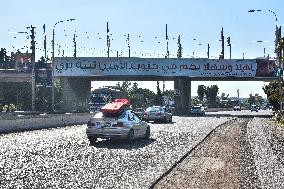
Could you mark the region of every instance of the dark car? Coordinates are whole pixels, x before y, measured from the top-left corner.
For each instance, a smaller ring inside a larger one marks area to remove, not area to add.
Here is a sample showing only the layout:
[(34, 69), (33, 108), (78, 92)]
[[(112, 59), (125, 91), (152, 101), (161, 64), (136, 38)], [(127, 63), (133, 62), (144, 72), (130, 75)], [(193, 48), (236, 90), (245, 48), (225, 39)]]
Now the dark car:
[(145, 112), (146, 111), (142, 108), (136, 108), (135, 110), (134, 108), (134, 113), (142, 119), (143, 119)]

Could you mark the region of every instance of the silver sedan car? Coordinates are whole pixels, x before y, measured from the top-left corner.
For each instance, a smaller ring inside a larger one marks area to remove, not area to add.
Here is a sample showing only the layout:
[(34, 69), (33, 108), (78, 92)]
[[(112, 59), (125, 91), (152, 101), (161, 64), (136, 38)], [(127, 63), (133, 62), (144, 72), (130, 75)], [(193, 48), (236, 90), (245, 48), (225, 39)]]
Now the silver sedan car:
[(125, 139), (131, 142), (137, 138), (150, 138), (150, 126), (146, 122), (141, 120), (132, 110), (125, 110), (117, 114), (104, 114), (101, 112), (98, 113), (92, 118), (88, 122), (86, 132), (88, 138), (91, 143), (97, 141), (97, 138), (116, 139)]
[(165, 107), (157, 106), (154, 106), (147, 108), (144, 115), (143, 119), (146, 121), (157, 121), (168, 122), (172, 122), (172, 115), (170, 110)]

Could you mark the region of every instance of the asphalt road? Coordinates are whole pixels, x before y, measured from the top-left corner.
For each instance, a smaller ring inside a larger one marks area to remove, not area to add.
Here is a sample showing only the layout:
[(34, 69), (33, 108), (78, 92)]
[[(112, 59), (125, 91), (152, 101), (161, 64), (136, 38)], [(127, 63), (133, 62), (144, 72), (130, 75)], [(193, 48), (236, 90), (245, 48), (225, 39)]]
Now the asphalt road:
[(149, 140), (138, 140), (131, 144), (125, 142), (101, 140), (94, 144), (90, 144), (86, 136), (85, 131), (86, 125), (57, 128), (15, 133), (5, 134), (0, 135), (0, 188), (141, 188), (148, 188), (165, 172), (186, 153), (195, 146), (209, 133), (219, 125), (231, 119), (230, 117), (178, 117), (174, 116), (172, 124), (162, 124), (150, 123), (151, 129), (151, 136)]

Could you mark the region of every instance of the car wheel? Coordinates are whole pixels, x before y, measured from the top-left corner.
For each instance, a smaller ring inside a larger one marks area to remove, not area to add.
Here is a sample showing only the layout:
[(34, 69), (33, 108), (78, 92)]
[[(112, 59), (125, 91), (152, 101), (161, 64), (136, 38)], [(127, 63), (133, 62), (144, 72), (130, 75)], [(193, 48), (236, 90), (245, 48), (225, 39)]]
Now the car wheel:
[(91, 143), (95, 143), (97, 140), (97, 138), (95, 137), (92, 137), (88, 138), (90, 142)]
[(134, 130), (132, 129), (131, 128), (127, 136), (128, 143), (129, 142), (133, 142), (134, 138)]
[(145, 137), (147, 139), (151, 138), (150, 137), (150, 133), (151, 135), (150, 131), (150, 127), (148, 126), (146, 130)]
[(162, 121), (162, 122), (167, 123), (168, 121), (166, 116), (165, 115)]

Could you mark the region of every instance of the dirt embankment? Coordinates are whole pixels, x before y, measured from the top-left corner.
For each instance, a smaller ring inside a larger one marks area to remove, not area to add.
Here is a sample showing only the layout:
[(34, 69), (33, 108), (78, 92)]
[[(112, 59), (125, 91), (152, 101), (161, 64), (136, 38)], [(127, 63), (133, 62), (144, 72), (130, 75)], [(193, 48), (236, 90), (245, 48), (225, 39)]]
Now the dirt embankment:
[(154, 186), (155, 189), (176, 188), (222, 188), (222, 189), (226, 188), (230, 189), (235, 188), (259, 188), (260, 184), (255, 173), (255, 165), (253, 160), (251, 147), (247, 139), (247, 124), (250, 119), (239, 119), (234, 122), (223, 125), (216, 130), (203, 142), (170, 173)]

